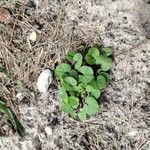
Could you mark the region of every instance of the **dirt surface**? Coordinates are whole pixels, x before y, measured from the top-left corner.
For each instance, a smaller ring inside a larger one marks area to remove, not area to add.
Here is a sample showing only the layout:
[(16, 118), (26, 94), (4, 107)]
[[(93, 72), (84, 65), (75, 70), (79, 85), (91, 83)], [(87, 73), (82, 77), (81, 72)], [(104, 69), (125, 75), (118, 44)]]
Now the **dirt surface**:
[[(48, 0), (37, 0), (33, 2), (29, 0), (22, 0), (17, 1), (13, 0), (0, 0), (0, 6), (6, 8), (10, 11), (11, 17), (10, 22), (5, 23), (0, 23), (0, 67), (4, 68), (8, 73), (9, 77), (0, 77), (0, 95), (15, 112), (26, 130), (26, 135), (22, 140), (2, 115), (0, 118), (0, 131), (1, 135), (0, 148), (3, 150), (92, 150), (150, 150), (150, 39), (150, 0), (140, 0)], [(83, 123), (75, 121), (70, 118), (60, 110), (59, 105), (58, 91), (53, 83), (50, 87), (47, 96), (42, 96), (38, 91), (36, 87), (37, 79), (41, 71), (47, 68), (54, 70), (56, 63), (61, 62), (64, 56), (69, 49), (77, 49), (83, 43), (90, 45), (94, 43), (101, 43), (105, 46), (113, 47), (114, 51), (114, 64), (111, 73), (111, 83), (101, 97), (101, 108), (99, 113), (95, 116)], [(28, 41), (28, 35), (33, 31), (37, 32), (37, 38), (35, 42)], [(49, 127), (52, 131), (48, 133), (45, 127)], [(23, 95), (20, 97), (16, 96), (19, 92)]]

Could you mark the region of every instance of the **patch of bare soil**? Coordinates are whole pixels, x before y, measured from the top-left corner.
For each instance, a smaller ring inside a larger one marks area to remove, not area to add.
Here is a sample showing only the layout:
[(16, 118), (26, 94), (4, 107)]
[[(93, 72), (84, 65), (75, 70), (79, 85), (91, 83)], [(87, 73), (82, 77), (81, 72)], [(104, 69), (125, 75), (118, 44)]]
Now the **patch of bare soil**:
[[(3, 98), (16, 114), (26, 130), (26, 135), (22, 140), (13, 129), (10, 123), (5, 120), (4, 116), (0, 116), (0, 131), (1, 135), (0, 148), (4, 150), (98, 150), (149, 150), (150, 148), (150, 61), (150, 6), (149, 1), (143, 0), (64, 0), (35, 0), (17, 1), (5, 0), (0, 2), (0, 6), (9, 10), (11, 17), (10, 21), (0, 23), (0, 67), (4, 69), (8, 74), (8, 76), (0, 76), (0, 97)], [(50, 87), (46, 97), (41, 96), (36, 87), (36, 82), (40, 72), (46, 68), (54, 69), (56, 64), (62, 60), (69, 49), (78, 49), (81, 44), (90, 45), (94, 43), (102, 43), (103, 45), (113, 47), (115, 60), (111, 74), (111, 82), (106, 91), (100, 98), (101, 104), (100, 112), (95, 116), (83, 123), (75, 121), (70, 118), (60, 110), (57, 87), (53, 83)], [(27, 38), (32, 31), (36, 31), (37, 37), (35, 43)], [(49, 126), (49, 131), (44, 129)], [(18, 93), (22, 94), (18, 98)]]

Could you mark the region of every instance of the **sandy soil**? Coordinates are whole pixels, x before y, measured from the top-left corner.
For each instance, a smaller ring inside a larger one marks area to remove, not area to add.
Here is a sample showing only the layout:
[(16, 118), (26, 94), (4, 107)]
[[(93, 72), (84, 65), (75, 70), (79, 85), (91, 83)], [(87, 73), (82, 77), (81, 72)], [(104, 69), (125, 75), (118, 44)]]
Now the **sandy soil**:
[[(1, 137), (0, 148), (3, 150), (94, 150), (150, 150), (150, 39), (150, 0), (140, 0), (53, 0), (39, 0), (37, 5), (28, 0), (19, 0), (19, 2), (15, 0), (0, 0), (0, 6), (9, 9), (12, 17), (11, 21), (7, 23), (0, 23), (0, 67), (4, 68), (10, 76), (10, 78), (5, 78), (0, 76), (0, 97), (4, 98), (9, 106), (10, 105), (26, 129), (26, 136), (22, 139), (12, 130), (11, 126), (2, 115), (0, 119), (0, 129)], [(101, 111), (95, 116), (83, 123), (75, 121), (70, 118), (60, 110), (59, 105), (58, 91), (55, 85), (51, 85), (48, 92), (47, 97), (41, 96), (36, 87), (36, 82), (40, 72), (46, 68), (54, 70), (56, 63), (61, 62), (64, 56), (69, 49), (77, 49), (83, 43), (90, 45), (97, 43), (101, 43), (106, 46), (111, 46), (114, 50), (114, 57), (115, 61), (111, 73), (111, 83), (101, 98)], [(37, 38), (36, 42), (30, 42), (27, 38), (31, 31), (37, 32)], [(45, 127), (50, 127), (52, 134), (45, 133)], [(20, 92), (24, 96), (20, 99), (15, 96)]]

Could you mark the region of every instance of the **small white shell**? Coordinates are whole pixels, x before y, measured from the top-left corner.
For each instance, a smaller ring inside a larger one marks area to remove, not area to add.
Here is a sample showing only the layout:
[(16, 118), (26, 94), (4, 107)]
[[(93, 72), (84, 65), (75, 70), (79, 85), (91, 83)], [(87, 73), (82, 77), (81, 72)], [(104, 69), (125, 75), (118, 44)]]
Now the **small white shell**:
[(51, 84), (52, 80), (52, 74), (51, 70), (47, 69), (42, 72), (41, 73), (38, 78), (37, 83), (37, 87), (40, 92), (44, 94), (46, 93), (48, 89), (50, 84)]
[(50, 126), (46, 126), (48, 127), (45, 127), (45, 133), (48, 135), (46, 136), (51, 136), (52, 134), (52, 130)]
[(37, 32), (33, 31), (29, 34), (29, 40), (33, 42), (35, 42), (37, 38), (36, 33)]

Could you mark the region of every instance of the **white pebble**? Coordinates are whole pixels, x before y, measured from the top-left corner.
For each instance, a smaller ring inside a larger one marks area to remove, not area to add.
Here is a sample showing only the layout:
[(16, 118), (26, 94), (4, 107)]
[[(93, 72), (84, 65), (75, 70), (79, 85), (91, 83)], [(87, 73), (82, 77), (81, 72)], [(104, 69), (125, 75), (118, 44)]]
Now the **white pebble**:
[(52, 81), (52, 74), (51, 70), (47, 69), (42, 72), (41, 73), (38, 78), (37, 83), (37, 87), (40, 92), (44, 94), (46, 93)]
[(32, 0), (36, 6), (38, 6), (40, 2), (38, 1), (40, 0)]
[(48, 127), (45, 127), (45, 133), (49, 136), (53, 135), (52, 134), (52, 130), (50, 126), (46, 126)]
[(128, 133), (127, 135), (130, 137), (134, 137), (137, 133), (137, 130), (133, 129), (129, 132)]
[(16, 98), (19, 98), (17, 99), (22, 100), (23, 98), (23, 94), (21, 93), (17, 93)]
[(37, 32), (33, 31), (29, 34), (29, 40), (33, 42), (35, 42), (37, 37), (36, 34), (36, 33)]

